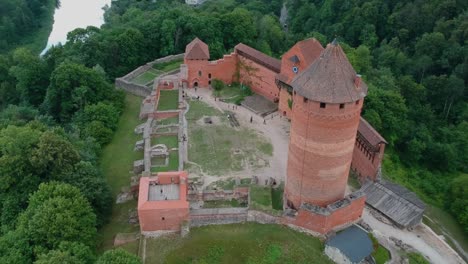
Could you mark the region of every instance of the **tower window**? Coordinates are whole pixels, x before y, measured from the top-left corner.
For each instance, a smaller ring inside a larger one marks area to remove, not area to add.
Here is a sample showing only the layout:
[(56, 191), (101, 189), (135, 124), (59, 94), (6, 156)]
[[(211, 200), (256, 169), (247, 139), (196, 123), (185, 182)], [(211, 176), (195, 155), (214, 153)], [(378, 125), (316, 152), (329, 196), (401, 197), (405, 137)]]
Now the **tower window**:
[(326, 108), (326, 103), (321, 102), (320, 104), (320, 108)]
[(209, 73), (208, 76), (211, 80), (211, 73)]
[(344, 109), (345, 105), (346, 104), (340, 104), (339, 108), (342, 109)]
[(199, 71), (198, 74), (200, 76), (202, 76), (202, 71)]
[(165, 219), (165, 217), (162, 217), (163, 222)]
[(304, 97), (303, 100), (304, 103), (307, 103), (308, 101), (308, 99)]

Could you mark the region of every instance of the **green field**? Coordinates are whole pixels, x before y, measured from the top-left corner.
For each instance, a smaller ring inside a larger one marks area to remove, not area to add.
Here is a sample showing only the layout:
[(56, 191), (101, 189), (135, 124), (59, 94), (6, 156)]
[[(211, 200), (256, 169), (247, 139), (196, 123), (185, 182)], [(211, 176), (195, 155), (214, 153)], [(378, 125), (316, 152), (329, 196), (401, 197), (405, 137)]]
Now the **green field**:
[(158, 71), (153, 69), (149, 69), (149, 70), (139, 75), (131, 80), (133, 83), (141, 85), (145, 85), (153, 81), (154, 81), (155, 78), (161, 74), (162, 73)]
[[(133, 149), (135, 142), (141, 138), (141, 135), (136, 135), (133, 131), (136, 126), (140, 123), (138, 116), (142, 98), (127, 94), (125, 99), (126, 103), (125, 109), (120, 119), (118, 127), (113, 139), (103, 150), (101, 161), (101, 167), (107, 180), (111, 187), (114, 199), (120, 191), (122, 187), (129, 187), (132, 168), (134, 160), (143, 159), (143, 151), (135, 152)], [(128, 218), (129, 210), (136, 210), (136, 201), (131, 201), (123, 204), (114, 204), (111, 217), (109, 223), (102, 227), (99, 231), (98, 251), (100, 252), (112, 248), (114, 236), (118, 233), (129, 233), (139, 231), (138, 227), (128, 224)]]
[(171, 61), (163, 63), (155, 64), (153, 66), (154, 69), (164, 72), (167, 72), (180, 68), (180, 64), (184, 63), (183, 62), (183, 60), (174, 60), (176, 61)]
[(176, 110), (178, 109), (179, 103), (179, 90), (163, 90), (161, 91), (160, 92), (160, 97), (157, 110), (159, 111)]
[(161, 144), (163, 144), (167, 146), (169, 150), (173, 148), (178, 148), (178, 138), (176, 135), (173, 135), (169, 136), (159, 136), (152, 139), (152, 145)]
[(265, 225), (253, 223), (245, 224), (220, 225), (192, 228), (189, 235), (185, 238), (176, 235), (154, 239), (147, 239), (146, 246), (146, 264), (170, 263), (240, 263), (279, 263), (283, 264), (304, 263), (318, 263), (322, 264), (333, 263), (323, 252), (323, 244), (318, 239), (279, 225)]
[[(272, 154), (272, 147), (269, 141), (254, 131), (244, 128), (235, 129), (230, 126), (227, 115), (201, 101), (191, 101), (189, 110), (186, 116), (188, 123), (189, 151), (188, 149), (189, 160), (198, 164), (202, 167), (203, 171), (213, 175), (224, 175), (231, 171), (241, 171), (245, 168), (245, 164), (249, 163), (250, 167), (256, 169), (267, 165), (265, 159)], [(220, 121), (211, 125), (204, 125), (196, 122), (206, 116), (215, 117)]]
[(179, 122), (179, 118), (178, 116), (176, 117), (169, 118), (163, 119), (161, 119), (157, 120), (158, 125), (165, 125), (178, 124)]
[(169, 154), (169, 162), (168, 166), (164, 167), (153, 167), (151, 168), (151, 172), (163, 172), (174, 171), (178, 171), (179, 165), (179, 155), (178, 151), (171, 151)]

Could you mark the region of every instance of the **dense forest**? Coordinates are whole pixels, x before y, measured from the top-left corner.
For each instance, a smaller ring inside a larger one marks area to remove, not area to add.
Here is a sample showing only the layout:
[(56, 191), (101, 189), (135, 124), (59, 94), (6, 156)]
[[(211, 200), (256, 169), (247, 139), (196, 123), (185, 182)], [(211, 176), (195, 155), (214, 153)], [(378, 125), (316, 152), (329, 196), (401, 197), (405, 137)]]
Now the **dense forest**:
[[(98, 167), (100, 151), (112, 138), (120, 114), (124, 108), (123, 94), (112, 87), (112, 81), (148, 61), (164, 56), (183, 52), (186, 44), (196, 36), (209, 44), (212, 58), (219, 58), (241, 41), (277, 58), (297, 41), (309, 37), (316, 37), (324, 45), (336, 37), (344, 48), (357, 71), (363, 75), (370, 88), (363, 115), (389, 142), (384, 172), (387, 177), (406, 185), (428, 201), (453, 213), (468, 233), (468, 106), (466, 85), (468, 80), (468, 14), (466, 1), (448, 0), (413, 1), (359, 0), (291, 0), (287, 2), (289, 17), (286, 25), (280, 25), (279, 18), (282, 0), (231, 0), (209, 1), (199, 7), (189, 7), (181, 1), (160, 0), (156, 1), (118, 0), (105, 13), (106, 23), (100, 28), (77, 29), (69, 33), (67, 43), (50, 49), (42, 58), (24, 47), (0, 54), (0, 263), (95, 263), (96, 230), (108, 220), (113, 199), (107, 183)], [(29, 17), (18, 11), (11, 11), (11, 3), (22, 2), (10, 0), (0, 2), (0, 45), (4, 51), (19, 43), (20, 35), (35, 29), (30, 23), (14, 37), (5, 34), (8, 22)], [(118, 250), (107, 252), (97, 259), (100, 264), (125, 259), (130, 263), (137, 260)], [(47, 1), (24, 1), (25, 5), (34, 3), (44, 5)]]
[(21, 43), (22, 45), (29, 36), (39, 30), (43, 25), (44, 20), (49, 20), (44, 17), (53, 14), (52, 10), (57, 6), (60, 6), (60, 0), (3, 0), (0, 4), (0, 53), (11, 50)]

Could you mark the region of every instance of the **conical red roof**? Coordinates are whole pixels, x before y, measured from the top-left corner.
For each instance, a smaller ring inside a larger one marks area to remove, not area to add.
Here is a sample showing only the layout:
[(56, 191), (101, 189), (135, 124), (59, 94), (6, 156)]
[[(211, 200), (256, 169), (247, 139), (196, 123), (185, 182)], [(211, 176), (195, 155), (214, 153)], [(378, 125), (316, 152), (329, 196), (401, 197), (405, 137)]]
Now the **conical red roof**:
[(200, 60), (206, 59), (207, 61), (210, 57), (208, 45), (196, 37), (195, 39), (186, 46), (185, 57), (186, 59), (193, 60), (197, 59)]
[(367, 95), (367, 85), (361, 80), (356, 82), (357, 75), (355, 71), (338, 43), (335, 41), (327, 46), (319, 58), (314, 61), (307, 69), (294, 78), (291, 84), (294, 90), (300, 95), (310, 100), (319, 102), (330, 103), (344, 103), (353, 102), (363, 98)]

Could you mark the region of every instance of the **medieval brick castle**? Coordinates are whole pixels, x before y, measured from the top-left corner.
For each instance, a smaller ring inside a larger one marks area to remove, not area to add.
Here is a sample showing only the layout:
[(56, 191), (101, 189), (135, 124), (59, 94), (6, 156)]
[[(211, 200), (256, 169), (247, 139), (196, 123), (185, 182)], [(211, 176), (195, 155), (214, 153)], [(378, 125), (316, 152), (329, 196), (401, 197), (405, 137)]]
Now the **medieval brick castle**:
[[(244, 44), (238, 44), (231, 53), (218, 60), (210, 61), (209, 46), (197, 38), (187, 45), (183, 63), (180, 68), (179, 82), (184, 88), (209, 87), (213, 79), (218, 79), (228, 84), (235, 82), (247, 83), (253, 92), (264, 97), (277, 105), (279, 113), (291, 120), (289, 148), (284, 195), (284, 204), (285, 214), (281, 218), (280, 223), (320, 234), (325, 234), (346, 226), (360, 219), (365, 205), (366, 195), (360, 191), (345, 195), (350, 170), (354, 171), (361, 181), (375, 181), (378, 177), (386, 141), (360, 116), (367, 90), (367, 86), (351, 65), (339, 44), (335, 40), (324, 49), (317, 40), (312, 38), (298, 42), (278, 60), (268, 56)], [(140, 183), (139, 212), (142, 231), (169, 230), (180, 230), (180, 223), (191, 218), (186, 200), (186, 173), (179, 172), (173, 175), (162, 173), (157, 176), (161, 178), (156, 184), (143, 177)], [(171, 203), (154, 193), (150, 196), (147, 190), (154, 189), (160, 191), (156, 185), (161, 185), (166, 181), (170, 184), (179, 183), (181, 187), (174, 190), (177, 194), (173, 201), (177, 204), (171, 224), (155, 223), (155, 218), (165, 220), (170, 215)]]

